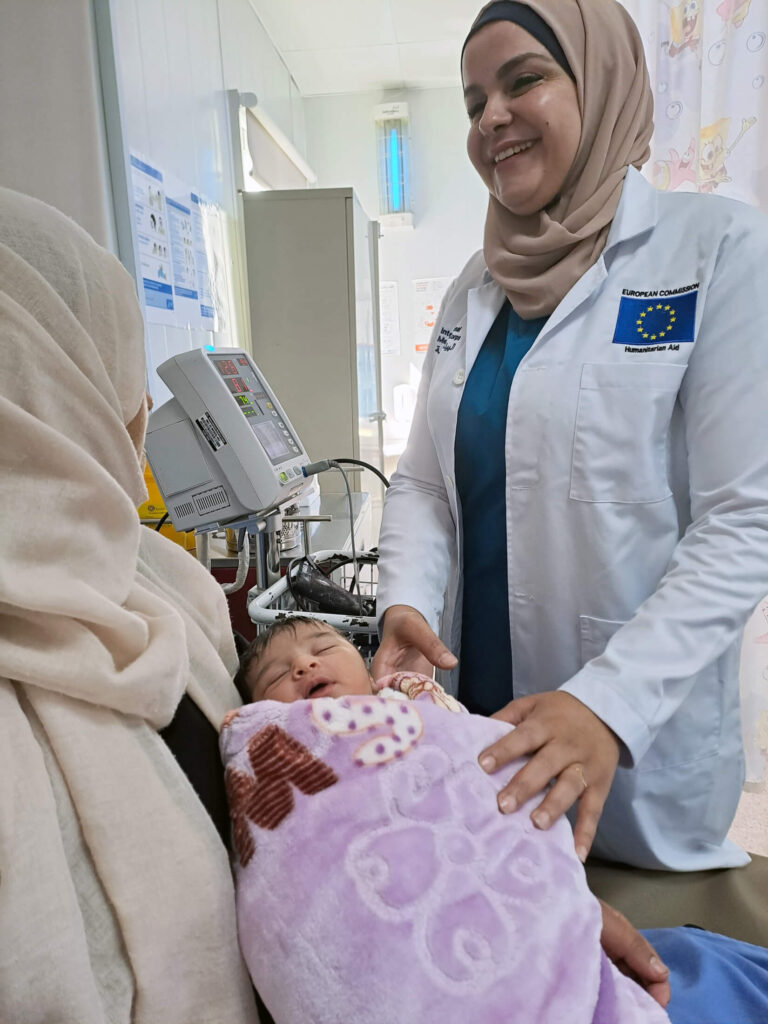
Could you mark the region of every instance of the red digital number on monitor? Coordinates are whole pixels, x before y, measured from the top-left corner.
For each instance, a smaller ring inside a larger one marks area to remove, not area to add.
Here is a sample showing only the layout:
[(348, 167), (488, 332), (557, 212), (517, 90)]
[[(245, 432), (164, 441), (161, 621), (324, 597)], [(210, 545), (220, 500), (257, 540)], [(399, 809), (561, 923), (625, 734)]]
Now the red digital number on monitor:
[(222, 376), (236, 375), (238, 371), (237, 367), (234, 361), (230, 359), (223, 359), (219, 360), (216, 360), (216, 364), (219, 371)]

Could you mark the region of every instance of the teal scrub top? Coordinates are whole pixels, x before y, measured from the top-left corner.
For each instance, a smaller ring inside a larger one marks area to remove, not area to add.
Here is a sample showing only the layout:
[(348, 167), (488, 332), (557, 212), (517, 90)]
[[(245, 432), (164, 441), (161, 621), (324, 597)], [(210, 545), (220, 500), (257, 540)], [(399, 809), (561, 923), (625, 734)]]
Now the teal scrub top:
[(458, 414), (454, 454), (463, 533), (463, 603), (458, 697), (472, 713), (492, 714), (513, 698), (512, 665), (507, 578), (506, 480), (505, 438), (510, 389), (517, 368), (548, 319), (522, 320), (506, 299), (480, 350), (466, 382)]

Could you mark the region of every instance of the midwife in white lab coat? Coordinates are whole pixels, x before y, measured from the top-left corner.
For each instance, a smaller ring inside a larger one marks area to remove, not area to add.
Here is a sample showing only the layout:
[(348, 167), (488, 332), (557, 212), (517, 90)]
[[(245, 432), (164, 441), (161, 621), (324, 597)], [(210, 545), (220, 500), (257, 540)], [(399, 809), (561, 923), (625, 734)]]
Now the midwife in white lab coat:
[(759, 281), (768, 263), (768, 227), (759, 211), (718, 197), (657, 193), (638, 172), (649, 157), (653, 103), (639, 34), (616, 0), (502, 0), (484, 8), (471, 30), (462, 55), (470, 159), (490, 191), (484, 249), (472, 258), (447, 293), (430, 344), (411, 435), (387, 496), (382, 529), (379, 595), (382, 642), (374, 673), (433, 664), (450, 672), (449, 685), (474, 712), (495, 713), (518, 728), (479, 757), (487, 771), (527, 754), (532, 758), (500, 795), (500, 809), (508, 813), (538, 791), (546, 791), (532, 818), (541, 829), (573, 806), (576, 849), (643, 867), (691, 870), (743, 865), (749, 858), (726, 838), (742, 788), (743, 766), (737, 674), (740, 630), (768, 586), (768, 291)]

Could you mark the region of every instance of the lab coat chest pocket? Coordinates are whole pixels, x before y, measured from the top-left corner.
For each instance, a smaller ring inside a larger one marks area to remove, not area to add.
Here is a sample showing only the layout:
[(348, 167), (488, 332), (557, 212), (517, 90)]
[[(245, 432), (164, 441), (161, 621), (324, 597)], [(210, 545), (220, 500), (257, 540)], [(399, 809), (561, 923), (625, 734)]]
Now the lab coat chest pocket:
[(585, 364), (582, 369), (575, 426), (572, 458), (570, 499), (591, 502), (643, 503), (664, 500), (671, 495), (668, 476), (669, 427), (681, 381), (686, 369), (686, 365), (664, 364), (640, 365), (635, 362), (624, 364)]

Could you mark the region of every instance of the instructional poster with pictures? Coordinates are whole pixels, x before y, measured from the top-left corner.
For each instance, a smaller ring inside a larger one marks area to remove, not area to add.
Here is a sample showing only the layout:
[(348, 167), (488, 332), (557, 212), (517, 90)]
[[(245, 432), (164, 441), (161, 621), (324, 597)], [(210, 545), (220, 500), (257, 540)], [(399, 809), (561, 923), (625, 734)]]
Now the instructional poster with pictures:
[(215, 333), (231, 330), (231, 290), (227, 272), (228, 258), (226, 218), (223, 210), (191, 189), (188, 182), (162, 171), (137, 154), (130, 154), (135, 226), (138, 248), (139, 279), (144, 299), (146, 321)]
[(199, 298), (197, 289), (191, 206), (188, 200), (186, 206), (183, 201), (167, 196), (167, 203), (172, 251), (173, 286), (175, 304), (177, 313), (176, 322), (180, 327), (200, 328)]
[(169, 325), (176, 323), (173, 290), (172, 251), (168, 214), (162, 173), (132, 153), (130, 159), (131, 181), (133, 196), (134, 220), (138, 244), (139, 274), (144, 300), (146, 320)]
[(416, 353), (422, 354), (427, 352), (431, 335), (435, 325), (442, 300), (452, 280), (448, 277), (426, 279), (413, 279), (413, 294), (415, 315), (414, 348)]

